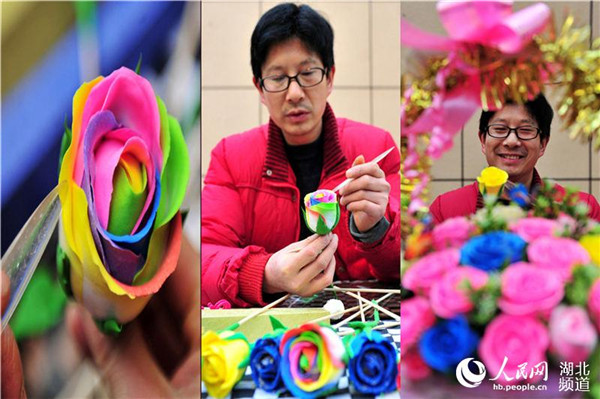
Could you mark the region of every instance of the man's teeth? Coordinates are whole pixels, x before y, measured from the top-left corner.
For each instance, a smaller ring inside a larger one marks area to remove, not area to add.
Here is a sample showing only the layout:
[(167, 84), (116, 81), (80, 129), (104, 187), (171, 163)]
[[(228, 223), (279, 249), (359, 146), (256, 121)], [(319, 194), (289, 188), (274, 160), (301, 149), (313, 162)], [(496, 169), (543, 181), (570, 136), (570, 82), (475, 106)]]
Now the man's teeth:
[(522, 157), (518, 155), (501, 155), (502, 158), (514, 160), (519, 159)]

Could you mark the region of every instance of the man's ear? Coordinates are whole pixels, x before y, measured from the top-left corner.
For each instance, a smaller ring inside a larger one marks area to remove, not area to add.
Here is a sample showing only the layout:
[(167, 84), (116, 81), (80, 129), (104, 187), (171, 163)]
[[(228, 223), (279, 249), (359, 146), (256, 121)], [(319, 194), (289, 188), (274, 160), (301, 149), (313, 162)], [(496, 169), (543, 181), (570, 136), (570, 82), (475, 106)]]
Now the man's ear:
[(254, 76), (252, 80), (255, 87), (258, 91), (260, 96), (261, 102), (262, 104), (266, 105), (264, 95), (264, 91), (260, 85), (260, 84), (257, 78), (255, 77)]
[(486, 134), (481, 132), (478, 132), (478, 136), (481, 143), (481, 149), (483, 154), (485, 155), (485, 142)]
[(333, 87), (333, 83), (335, 72), (335, 65), (333, 65), (328, 72), (327, 76), (327, 80), (328, 96), (331, 94)]
[(549, 142), (549, 137), (546, 137), (540, 141), (540, 146), (541, 148), (539, 157), (541, 157), (544, 155), (545, 151), (546, 148)]

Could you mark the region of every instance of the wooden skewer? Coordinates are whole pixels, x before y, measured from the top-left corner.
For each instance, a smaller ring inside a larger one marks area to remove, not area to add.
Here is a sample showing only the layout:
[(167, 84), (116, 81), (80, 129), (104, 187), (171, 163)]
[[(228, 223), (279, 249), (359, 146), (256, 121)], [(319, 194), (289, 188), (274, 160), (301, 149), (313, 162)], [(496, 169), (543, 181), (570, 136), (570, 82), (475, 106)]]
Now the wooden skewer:
[(364, 302), (368, 304), (370, 304), (381, 312), (389, 316), (398, 321), (400, 321), (400, 316), (393, 313), (386, 309), (359, 296), (350, 292), (346, 292), (344, 293), (354, 298)]
[(333, 286), (335, 287), (328, 287), (323, 290), (327, 291), (350, 292), (376, 293), (384, 293), (401, 294), (401, 290), (399, 288), (398, 290), (392, 289), (385, 289), (363, 288), (343, 288), (337, 287)]
[[(360, 309), (360, 314), (362, 323), (363, 322), (365, 322), (365, 317), (362, 302), (363, 301), (359, 300), (358, 302)], [(357, 294), (357, 296), (360, 298), (358, 299), (363, 299), (362, 298), (359, 291)]]
[[(307, 323), (318, 323), (318, 322), (330, 319), (335, 316), (360, 309), (358, 305), (351, 308), (345, 309), (341, 311), (333, 313), (329, 315), (320, 317), (316, 319), (306, 322)], [(378, 299), (374, 302), (378, 303), (382, 301), (392, 295), (394, 295), (389, 293)], [(367, 310), (372, 307), (372, 303), (369, 302), (364, 305), (363, 309)], [(348, 321), (360, 314), (360, 310), (352, 316), (346, 320)], [(341, 325), (345, 323), (344, 320), (336, 325), (337, 326)]]
[[(378, 330), (387, 328), (391, 328), (396, 327), (401, 325), (400, 321), (396, 322), (386, 323), (373, 327), (372, 330)], [(351, 334), (355, 332), (354, 330), (350, 330), (342, 333), (337, 334), (340, 336), (343, 336)]]
[[(334, 328), (337, 329), (341, 326), (347, 323), (355, 318), (360, 315), (360, 312), (356, 312), (356, 313), (341, 321), (334, 325)], [(377, 303), (379, 303), (393, 295), (392, 293), (389, 293), (374, 301)], [(353, 310), (358, 307), (353, 307), (355, 308), (348, 309), (348, 311)], [(370, 307), (367, 305), (364, 306), (368, 309)]]
[(291, 294), (286, 294), (286, 295), (271, 303), (251, 314), (245, 317), (238, 322), (226, 329), (229, 330), (233, 330), (238, 328), (245, 323), (251, 319), (263, 313), (269, 309), (273, 307), (286, 300)]

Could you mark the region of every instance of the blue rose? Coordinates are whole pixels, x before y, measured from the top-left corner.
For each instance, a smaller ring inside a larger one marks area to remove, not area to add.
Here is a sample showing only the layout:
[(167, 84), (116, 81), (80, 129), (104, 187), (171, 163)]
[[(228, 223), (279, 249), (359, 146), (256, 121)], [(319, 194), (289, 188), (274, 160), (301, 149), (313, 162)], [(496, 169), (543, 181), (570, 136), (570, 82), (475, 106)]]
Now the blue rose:
[(280, 373), (280, 361), (281, 357), (279, 347), (282, 335), (272, 336), (267, 335), (256, 342), (250, 354), (250, 365), (252, 373), (252, 377), (257, 387), (267, 392), (274, 393), (284, 388), (282, 379)]
[(521, 207), (526, 208), (531, 202), (527, 188), (523, 184), (519, 183), (513, 187), (508, 190), (508, 192), (510, 199)]
[(350, 341), (349, 347), (350, 357), (348, 368), (350, 381), (358, 392), (371, 395), (377, 395), (395, 390), (398, 370), (397, 363), (398, 354), (396, 346), (392, 342), (377, 331), (370, 331), (369, 333), (365, 332), (360, 333)]
[(464, 265), (470, 265), (488, 272), (496, 270), (506, 265), (522, 260), (523, 258), (526, 242), (516, 234), (502, 231), (497, 231), (484, 234), (470, 239), (461, 249), (460, 263)]
[(422, 358), (428, 366), (435, 370), (446, 373), (451, 371), (457, 366), (459, 362), (468, 357), (475, 352), (479, 341), (479, 337), (474, 331), (470, 329), (467, 320), (464, 316), (457, 316), (456, 318), (441, 321), (429, 329), (425, 331), (419, 342), (419, 350)]

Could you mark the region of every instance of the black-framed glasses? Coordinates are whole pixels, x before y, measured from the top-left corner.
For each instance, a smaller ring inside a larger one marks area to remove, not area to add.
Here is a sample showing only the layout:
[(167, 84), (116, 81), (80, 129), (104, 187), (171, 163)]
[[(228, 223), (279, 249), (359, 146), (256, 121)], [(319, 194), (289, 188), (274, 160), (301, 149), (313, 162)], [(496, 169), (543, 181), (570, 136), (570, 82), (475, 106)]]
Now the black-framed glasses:
[(532, 126), (519, 126), (515, 128), (511, 128), (508, 126), (501, 124), (491, 124), (486, 127), (486, 131), (491, 137), (496, 138), (503, 139), (508, 137), (513, 130), (519, 140), (530, 140), (534, 139), (538, 136), (541, 131), (539, 128)]
[(292, 80), (296, 81), (300, 87), (306, 88), (315, 86), (322, 82), (327, 71), (323, 68), (315, 67), (300, 72), (293, 76), (283, 74), (281, 75), (274, 75), (263, 78), (260, 79), (260, 84), (263, 89), (268, 92), (281, 92), (287, 90)]

